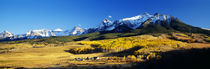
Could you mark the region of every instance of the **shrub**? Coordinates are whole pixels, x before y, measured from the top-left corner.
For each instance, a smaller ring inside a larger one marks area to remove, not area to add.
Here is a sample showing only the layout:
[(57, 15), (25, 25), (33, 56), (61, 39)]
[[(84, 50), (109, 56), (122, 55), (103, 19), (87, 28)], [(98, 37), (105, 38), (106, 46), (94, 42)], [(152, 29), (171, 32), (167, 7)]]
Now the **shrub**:
[(81, 47), (83, 48), (78, 48), (70, 49), (69, 52), (76, 54), (85, 54), (98, 52), (102, 52), (102, 50), (98, 48), (88, 47)]

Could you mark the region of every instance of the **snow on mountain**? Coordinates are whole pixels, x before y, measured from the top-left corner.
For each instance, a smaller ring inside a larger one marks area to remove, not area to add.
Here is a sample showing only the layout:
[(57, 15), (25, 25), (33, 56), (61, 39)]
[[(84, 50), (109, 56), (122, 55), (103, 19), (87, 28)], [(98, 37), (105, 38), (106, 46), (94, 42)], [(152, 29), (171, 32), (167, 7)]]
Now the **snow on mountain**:
[(153, 23), (154, 23), (158, 20), (167, 21), (165, 20), (170, 19), (170, 16), (168, 15), (162, 14), (164, 15), (162, 15), (158, 13), (155, 13), (157, 14), (153, 14), (155, 15), (151, 17)]
[(0, 32), (0, 39), (10, 37), (15, 36), (13, 34), (5, 30), (5, 32), (4, 30), (1, 34)]
[(85, 29), (80, 28), (76, 26), (75, 26), (70, 33), (70, 35), (76, 36), (74, 35), (79, 35), (84, 34), (82, 33), (86, 30)]
[(86, 29), (80, 28), (76, 26), (71, 30), (65, 30), (58, 28), (54, 30), (48, 30), (44, 29), (38, 30), (33, 30), (29, 31), (25, 34), (19, 35), (14, 35), (8, 32), (9, 31), (5, 31), (1, 33), (0, 34), (0, 38), (3, 38), (12, 37), (12, 39), (23, 38), (31, 39), (36, 38), (48, 37), (55, 36), (67, 36), (71, 35), (73, 36), (78, 35), (91, 33), (95, 32), (106, 31), (117, 31), (119, 32), (125, 30), (135, 29), (139, 27), (147, 24), (154, 23), (162, 21), (168, 21), (166, 22), (170, 23), (170, 18), (171, 16), (163, 14), (164, 15), (160, 14), (156, 13), (157, 14), (152, 15), (148, 13), (144, 12), (146, 13), (140, 14), (136, 16), (125, 18), (124, 18), (117, 20), (113, 21), (111, 20), (112, 16), (108, 16), (108, 18), (105, 18), (99, 26), (95, 28), (88, 28)]
[(78, 27), (74, 27), (71, 31), (67, 30), (65, 30), (65, 31), (59, 28), (58, 28), (54, 30), (41, 29), (39, 30), (31, 30), (29, 31), (25, 34), (18, 35), (14, 35), (11, 33), (7, 31), (5, 31), (1, 33), (0, 34), (0, 39), (8, 38), (9, 36), (9, 40), (22, 39), (33, 39), (46, 37), (57, 36), (65, 36), (74, 35), (72, 36), (77, 35), (83, 34), (82, 33), (86, 30)]
[(152, 17), (153, 17), (153, 15), (149, 15), (151, 14), (144, 12), (146, 13), (142, 14), (132, 17), (126, 18), (124, 18), (120, 20), (118, 20), (124, 24), (128, 25), (130, 28), (135, 29), (141, 25), (141, 23), (145, 22), (147, 20)]
[[(150, 14), (145, 12), (146, 13), (140, 14), (139, 15), (132, 17), (124, 18), (117, 20), (113, 21), (109, 20), (111, 19), (105, 18), (99, 26), (94, 29), (95, 28), (90, 28), (92, 29), (87, 31), (97, 31), (95, 32), (100, 31), (109, 31), (113, 30), (118, 27), (124, 25), (122, 26), (126, 26), (132, 29), (135, 29), (141, 26), (142, 24), (143, 23), (147, 21), (150, 23), (152, 22), (155, 23), (157, 21), (167, 20), (171, 17), (169, 16), (164, 14), (164, 15), (159, 14), (157, 13), (153, 15)], [(119, 28), (118, 30), (120, 30)], [(149, 20), (151, 21), (148, 21)]]
[(141, 24), (150, 19), (152, 20), (150, 21), (154, 23), (158, 20), (167, 20), (170, 16), (163, 14), (165, 15), (161, 15), (157, 13), (153, 15), (150, 14), (146, 12), (145, 13), (132, 17), (120, 19), (119, 22), (124, 23), (122, 24), (127, 24), (130, 28), (135, 29), (141, 25)]
[(150, 18), (151, 17), (153, 16), (148, 13), (143, 13), (145, 14), (141, 14), (133, 17), (125, 18), (123, 18), (122, 21), (144, 21)]
[(130, 22), (134, 21), (135, 22), (136, 21), (141, 22), (146, 20), (152, 17), (153, 15), (148, 14), (150, 13), (145, 12), (145, 13), (132, 17), (120, 19), (123, 21), (132, 21)]
[(107, 19), (104, 19), (102, 23), (97, 27), (98, 31), (109, 31), (114, 29), (114, 26), (112, 21), (106, 18)]
[(18, 39), (23, 39), (27, 38), (26, 35), (27, 34), (22, 34), (18, 35), (15, 35), (9, 39), (13, 40)]
[(140, 14), (136, 16), (125, 18), (124, 18), (117, 20), (113, 21), (109, 20), (112, 18), (105, 18), (99, 26), (95, 28), (90, 28), (84, 31), (86, 32), (84, 33), (83, 34), (95, 32), (104, 31), (111, 31), (117, 28), (118, 28), (118, 29), (118, 30), (122, 30), (124, 29), (119, 29), (121, 27), (118, 26), (123, 26), (124, 28), (124, 26), (128, 27), (132, 29), (135, 29), (139, 27), (144, 23), (147, 22), (148, 24), (151, 23), (156, 23), (158, 21), (168, 21), (169, 24), (170, 22), (170, 16), (168, 15), (162, 14), (164, 15), (156, 13), (153, 15), (150, 14), (146, 12), (142, 14)]
[(37, 38), (46, 37), (55, 36), (55, 35), (52, 31), (44, 29), (40, 29), (42, 30), (33, 30), (29, 31), (26, 33), (26, 37), (30, 39)]

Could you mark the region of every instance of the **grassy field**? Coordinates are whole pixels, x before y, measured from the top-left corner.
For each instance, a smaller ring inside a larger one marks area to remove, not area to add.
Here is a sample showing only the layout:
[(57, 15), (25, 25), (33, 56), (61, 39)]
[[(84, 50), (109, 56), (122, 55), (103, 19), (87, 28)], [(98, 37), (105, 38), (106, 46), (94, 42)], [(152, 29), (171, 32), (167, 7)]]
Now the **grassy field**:
[[(72, 54), (65, 51), (73, 48), (84, 47), (81, 45), (73, 45), (71, 46), (63, 46), (53, 47), (35, 48), (31, 48), (23, 50), (19, 50), (13, 51), (9, 53), (4, 53), (0, 54), (0, 67), (12, 67), (16, 68), (17, 67), (34, 68), (47, 68), (60, 67), (85, 66), (102, 66), (100, 67), (112, 65), (130, 66), (132, 64), (128, 64), (131, 62), (126, 62), (115, 60), (117, 61), (112, 60), (108, 61), (71, 61), (75, 58), (82, 58), (98, 56), (101, 57), (108, 53), (101, 53), (83, 54)], [(210, 44), (194, 43), (190, 44), (187, 44), (189, 45), (181, 48), (183, 49), (200, 48), (210, 48)], [(106, 58), (105, 56), (104, 58)]]
[[(90, 54), (86, 55), (76, 55), (72, 56), (74, 55), (72, 54), (64, 51), (69, 49), (71, 48), (80, 47), (80, 45), (73, 45), (71, 46), (65, 46), (53, 47), (37, 48), (30, 48), (23, 50), (12, 51), (9, 53), (4, 53), (0, 54), (0, 66), (13, 67), (26, 67), (30, 68), (37, 67), (51, 67), (57, 64), (62, 63), (62, 61), (68, 61), (66, 60), (71, 59), (75, 57), (79, 57), (94, 56)], [(99, 56), (101, 54), (94, 54), (95, 56)]]
[(31, 48), (20, 50), (15, 50), (8, 53), (1, 53), (0, 56), (0, 67), (12, 67), (16, 68), (17, 67), (34, 68), (40, 68), (57, 67), (63, 67), (71, 65), (75, 65), (80, 66), (89, 64), (87, 65), (109, 64), (107, 65), (114, 64), (126, 64), (126, 62), (122, 62), (122, 63), (111, 61), (113, 62), (97, 61), (83, 61), (81, 64), (81, 61), (70, 61), (76, 58), (97, 57), (95, 56), (99, 57), (104, 55), (107, 53), (102, 53), (84, 54), (72, 54), (66, 51), (73, 48), (84, 47), (84, 45), (69, 45), (67, 46), (50, 47), (36, 48)]
[[(0, 68), (6, 67), (19, 68), (17, 67), (32, 68), (63, 68), (79, 67), (83, 68), (94, 67), (101, 67), (103, 68), (108, 66), (112, 66), (117, 67), (115, 66), (122, 67), (132, 67), (133, 64), (134, 66), (136, 62), (142, 62), (148, 60), (149, 60), (150, 57), (155, 55), (155, 57), (157, 56), (159, 52), (164, 52), (176, 50), (186, 50), (194, 48), (202, 49), (203, 48), (210, 48), (210, 44), (208, 43), (189, 43), (172, 40), (167, 38), (167, 36), (156, 37), (145, 35), (141, 35), (143, 36), (123, 37), (115, 39), (110, 39), (102, 40), (78, 42), (66, 42), (65, 44), (58, 46), (49, 46), (35, 47), (29, 43), (24, 43), (4, 44), (0, 44)], [(111, 52), (97, 52), (82, 54), (74, 54), (69, 52), (70, 50), (78, 48), (78, 49), (82, 48), (86, 48), (95, 47), (95, 48), (100, 47), (109, 48), (110, 44), (114, 44), (114, 46), (110, 46), (115, 48), (119, 47), (120, 48), (124, 48), (123, 50), (119, 50)], [(104, 60), (92, 60), (78, 61), (74, 59), (76, 58), (85, 58), (87, 57), (99, 57)], [(177, 47), (176, 44), (183, 45), (181, 44), (186, 44), (185, 46), (181, 46)], [(139, 46), (143, 48), (136, 48), (135, 44)], [(123, 43), (125, 45), (116, 45), (121, 43), (119, 43), (119, 42)], [(95, 44), (101, 46), (91, 46)], [(129, 42), (130, 40), (132, 45), (131, 46)], [(145, 54), (142, 53), (148, 53), (144, 56)], [(132, 43), (133, 40), (135, 43)], [(83, 43), (83, 45), (80, 44)], [(113, 47), (116, 46), (118, 47)], [(125, 56), (120, 56), (123, 55)]]

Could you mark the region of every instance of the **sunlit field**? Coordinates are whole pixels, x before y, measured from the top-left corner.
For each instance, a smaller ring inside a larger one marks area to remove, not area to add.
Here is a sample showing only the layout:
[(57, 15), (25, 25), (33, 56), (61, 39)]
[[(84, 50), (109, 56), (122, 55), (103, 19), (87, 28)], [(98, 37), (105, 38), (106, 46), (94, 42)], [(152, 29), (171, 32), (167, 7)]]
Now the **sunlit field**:
[[(142, 36), (123, 37), (114, 39), (110, 39), (91, 41), (85, 41), (69, 42), (67, 43), (63, 46), (44, 46), (39, 48), (33, 47), (33, 45), (25, 43), (19, 44), (1, 44), (1, 48), (0, 61), (0, 67), (6, 67), (17, 68), (21, 67), (28, 68), (70, 68), (79, 67), (83, 68), (84, 67), (86, 68), (90, 66), (94, 66), (97, 68), (102, 68), (111, 66), (118, 67), (132, 67), (137, 62), (141, 62), (155, 58), (161, 58), (160, 52), (166, 52), (175, 50), (197, 48), (210, 48), (210, 44), (208, 43), (189, 43), (178, 41), (173, 40), (168, 38), (166, 35), (157, 37), (149, 35), (140, 35)], [(89, 58), (98, 57), (101, 59), (86, 59), (87, 57)], [(14, 46), (19, 48), (9, 49)], [(79, 58), (83, 60), (79, 60), (76, 58)]]

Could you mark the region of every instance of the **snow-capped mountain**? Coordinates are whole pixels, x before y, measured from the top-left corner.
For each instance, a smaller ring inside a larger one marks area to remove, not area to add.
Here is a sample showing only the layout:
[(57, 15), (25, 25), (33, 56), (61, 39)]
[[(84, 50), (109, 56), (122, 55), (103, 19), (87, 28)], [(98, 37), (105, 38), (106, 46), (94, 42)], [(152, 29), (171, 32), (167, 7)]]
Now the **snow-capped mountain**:
[(58, 28), (54, 30), (48, 30), (44, 29), (40, 30), (33, 30), (26, 33), (26, 37), (31, 39), (32, 38), (40, 38), (44, 37), (59, 36), (67, 36), (74, 35), (72, 36), (77, 35), (79, 35), (83, 33), (84, 31), (85, 30), (76, 26), (70, 31), (71, 30), (63, 30), (59, 28)]
[(4, 30), (1, 34), (0, 32), (0, 39), (11, 37), (13, 36), (13, 34), (5, 30), (5, 32)]
[(55, 36), (55, 34), (50, 30), (43, 29), (41, 30), (33, 30), (29, 31), (26, 33), (26, 37), (30, 39), (33, 38), (37, 38), (46, 37)]
[(114, 29), (114, 26), (112, 21), (106, 18), (106, 19), (103, 20), (101, 24), (97, 27), (98, 31), (109, 31)]
[[(1, 33), (0, 34), (0, 38), (8, 38), (12, 40), (19, 39), (30, 39), (39, 38), (55, 36), (76, 36), (78, 35), (91, 33), (96, 32), (107, 32), (105, 31), (111, 32), (115, 32), (120, 33), (136, 29), (155, 31), (161, 31), (156, 29), (161, 29), (162, 32), (162, 29), (166, 30), (170, 29), (171, 30), (176, 30), (183, 31), (180, 29), (186, 28), (184, 27), (178, 28), (180, 24), (184, 24), (179, 20), (178, 20), (172, 16), (170, 16), (168, 15), (155, 13), (154, 15), (148, 13), (144, 13), (136, 16), (125, 18), (124, 18), (117, 20), (112, 20), (111, 17), (105, 18), (100, 24), (100, 25), (94, 28), (80, 28), (76, 26), (71, 30), (65, 30), (58, 28), (54, 30), (48, 30), (44, 29), (38, 30), (33, 30), (29, 31), (25, 34), (19, 35), (12, 35), (14, 34), (7, 32), (9, 31), (5, 31)], [(199, 29), (200, 28), (195, 28), (192, 26), (182, 25), (188, 27), (185, 29), (191, 28), (190, 30), (194, 29), (195, 30)], [(178, 26), (177, 23), (180, 23)], [(189, 32), (188, 30), (187, 32)]]
[(145, 22), (147, 20), (153, 18), (157, 18), (155, 16), (148, 14), (150, 13), (145, 12), (144, 14), (141, 14), (133, 17), (125, 18), (119, 20), (120, 23), (128, 25), (130, 28), (135, 29), (141, 25), (141, 23)]
[(71, 35), (74, 36), (78, 35), (91, 33), (96, 32), (108, 31), (121, 32), (129, 30), (132, 30), (151, 23), (156, 23), (162, 21), (168, 21), (169, 24), (170, 22), (170, 16), (164, 14), (162, 15), (157, 13), (153, 15), (152, 15), (148, 13), (144, 13), (136, 16), (125, 18), (124, 18), (117, 20), (111, 21), (113, 20), (109, 17), (104, 19), (100, 25), (94, 28), (85, 28), (87, 29), (80, 28), (76, 26), (71, 30), (63, 30), (59, 28), (58, 28), (54, 30), (48, 30), (44, 29), (38, 30), (33, 30), (29, 31), (25, 34), (18, 35), (14, 35), (8, 32), (9, 31), (4, 31), (4, 32), (0, 34), (0, 38), (5, 38), (10, 37), (10, 39), (22, 39), (26, 38), (27, 39), (40, 38), (44, 37), (59, 36), (67, 36)]
[(71, 30), (70, 35), (76, 36), (74, 35), (80, 35), (84, 33), (85, 29), (80, 28), (76, 26)]
[(18, 40), (21, 39), (26, 39), (26, 37), (27, 39), (26, 34), (22, 34), (18, 35), (15, 35), (9, 39), (13, 40), (18, 39)]
[(163, 15), (156, 13), (153, 15), (150, 14), (145, 12), (146, 13), (142, 14), (132, 17), (126, 18), (122, 18), (124, 19), (119, 20), (120, 23), (125, 24), (129, 27), (133, 29), (135, 29), (139, 27), (141, 25), (147, 21), (150, 21), (151, 24), (151, 22), (154, 23), (157, 21), (165, 21), (170, 19), (170, 16), (163, 14)]
[(146, 24), (155, 23), (161, 21), (168, 21), (169, 24), (170, 22), (170, 18), (171, 16), (163, 14), (163, 15), (157, 13), (153, 15), (150, 14), (145, 12), (146, 13), (140, 14), (136, 16), (125, 18), (120, 19), (118, 20), (112, 21), (107, 18), (105, 18), (99, 26), (95, 28), (90, 28), (85, 31), (86, 33), (84, 33), (85, 35), (88, 31), (90, 33), (94, 32), (105, 31), (113, 31), (113, 30), (117, 32), (123, 32), (121, 31), (126, 30), (126, 28), (130, 30), (135, 29), (143, 25), (144, 23), (144, 25)]
[(46, 37), (57, 36), (68, 36), (73, 35), (71, 36), (79, 35), (83, 34), (85, 30), (85, 29), (80, 28), (76, 26), (71, 30), (63, 30), (59, 28), (58, 28), (54, 30), (41, 29), (39, 30), (31, 30), (27, 32), (25, 33), (27, 34), (14, 35), (11, 33), (7, 31), (2, 31), (4, 32), (0, 33), (0, 39), (3, 39), (8, 38), (5, 40), (12, 40), (27, 39), (33, 39)]

